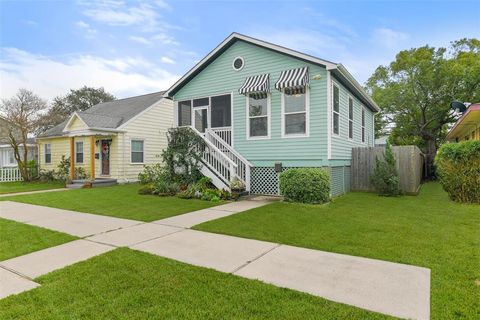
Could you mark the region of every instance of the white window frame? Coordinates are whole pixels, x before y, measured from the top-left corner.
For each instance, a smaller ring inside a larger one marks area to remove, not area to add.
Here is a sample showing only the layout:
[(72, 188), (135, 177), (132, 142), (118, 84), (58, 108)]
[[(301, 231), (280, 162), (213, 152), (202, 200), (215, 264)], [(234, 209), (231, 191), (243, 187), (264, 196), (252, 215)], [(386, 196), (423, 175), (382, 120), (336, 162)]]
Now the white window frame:
[[(46, 143), (48, 144), (44, 144), (44, 160), (45, 164), (51, 164), (52, 162), (52, 147), (51, 143)], [(50, 159), (47, 163), (46, 159), (46, 155), (49, 154), (50, 155)], [(47, 146), (49, 146), (50, 151), (48, 154), (47, 152)]]
[[(130, 141), (130, 164), (135, 165), (141, 165), (145, 164), (146, 155), (145, 148), (145, 139), (139, 138), (131, 138)], [(133, 162), (132, 159), (133, 148), (132, 147), (132, 142), (142, 141), (142, 145), (143, 161), (141, 162)]]
[[(267, 127), (268, 125), (267, 132), (267, 136), (255, 136), (251, 137), (250, 134), (250, 125), (249, 106), (249, 93), (246, 97), (246, 104), (245, 102), (246, 108), (246, 139), (249, 140), (266, 140), (271, 139), (271, 93), (267, 93)], [(262, 117), (266, 117), (264, 116), (256, 116), (255, 118)]]
[(361, 111), (361, 141), (362, 143), (366, 143), (366, 116), (365, 107), (362, 106)]
[[(348, 136), (347, 136), (349, 140), (354, 140), (354, 115), (355, 105), (355, 101), (351, 95), (348, 95)], [(351, 119), (350, 117), (350, 101), (352, 101), (352, 106)], [(351, 126), (350, 128), (350, 124), (351, 122)], [(351, 131), (350, 129), (351, 127)]]
[[(331, 116), (332, 120), (332, 134), (336, 136), (340, 136), (340, 127), (341, 118), (340, 113), (341, 109), (340, 96), (340, 87), (337, 83), (332, 81), (332, 112)], [(339, 100), (338, 107), (338, 111), (335, 111), (335, 100), (334, 96), (335, 88), (336, 86), (338, 89), (338, 102)], [(338, 133), (335, 133), (335, 123), (334, 118), (335, 120), (335, 114), (339, 115), (338, 116)]]
[[(75, 163), (83, 164), (84, 162), (84, 142), (82, 141), (75, 141)], [(79, 153), (78, 151), (78, 147), (77, 147), (80, 142), (82, 145), (82, 161), (80, 162), (77, 161), (77, 154)]]
[[(18, 165), (16, 160), (15, 157), (13, 148), (6, 148), (4, 153), (3, 154), (4, 166), (7, 167), (14, 167)], [(10, 162), (10, 155), (14, 156), (13, 157), (13, 162)]]
[[(232, 61), (232, 69), (235, 71), (240, 71), (244, 68), (245, 64), (244, 58), (240, 56), (235, 57)], [(237, 59), (240, 59), (242, 61), (242, 65), (241, 68), (235, 68), (234, 63)]]
[[(282, 89), (281, 96), (281, 138), (292, 138), (305, 137), (309, 137), (310, 117), (310, 90), (307, 85), (305, 92), (305, 111), (296, 112), (292, 112), (286, 113), (285, 110), (286, 105), (285, 104), (285, 93)], [(303, 134), (287, 134), (285, 128), (285, 116), (293, 114), (301, 114), (305, 112), (305, 118), (306, 122), (305, 133)]]

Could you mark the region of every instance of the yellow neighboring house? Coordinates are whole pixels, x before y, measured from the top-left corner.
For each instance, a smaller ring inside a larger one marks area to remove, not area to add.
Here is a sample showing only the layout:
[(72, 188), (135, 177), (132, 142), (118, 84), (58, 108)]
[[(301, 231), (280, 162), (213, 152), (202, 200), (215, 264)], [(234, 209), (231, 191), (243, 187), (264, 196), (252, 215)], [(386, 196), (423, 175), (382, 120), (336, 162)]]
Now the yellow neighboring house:
[(472, 140), (480, 140), (480, 103), (476, 103), (469, 106), (462, 116), (455, 124), (449, 132), (447, 136), (447, 140), (457, 142)]
[(163, 92), (149, 94), (98, 104), (83, 112), (76, 112), (66, 121), (54, 127), (38, 137), (40, 170), (56, 170), (62, 156), (72, 158), (70, 171), (72, 175), (76, 167), (82, 167), (91, 179), (106, 178), (115, 179), (120, 182), (130, 182), (138, 179), (138, 173), (143, 170), (144, 165), (150, 165), (160, 162), (162, 150), (167, 146), (166, 131), (173, 126), (173, 104), (171, 100), (163, 97)]

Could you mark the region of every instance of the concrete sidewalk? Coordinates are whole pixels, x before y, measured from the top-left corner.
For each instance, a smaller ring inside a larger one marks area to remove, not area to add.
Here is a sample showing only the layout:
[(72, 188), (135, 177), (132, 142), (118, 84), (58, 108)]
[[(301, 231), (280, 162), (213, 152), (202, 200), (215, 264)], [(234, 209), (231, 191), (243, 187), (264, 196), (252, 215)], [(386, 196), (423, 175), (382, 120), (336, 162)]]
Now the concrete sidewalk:
[(50, 189), (42, 190), (30, 191), (18, 192), (14, 193), (0, 194), (0, 198), (3, 197), (7, 197), (21, 195), (25, 195), (41, 193), (53, 192), (66, 191), (71, 189), (63, 188), (58, 188), (56, 189)]
[(279, 286), (305, 292), (331, 300), (398, 317), (416, 319), (430, 319), (430, 270), (425, 268), (283, 245), (274, 243), (198, 231), (187, 229), (192, 225), (263, 205), (267, 201), (241, 201), (160, 220), (150, 223), (89, 214), (12, 202), (0, 202), (0, 217), (45, 227), (87, 238), (1, 262), (0, 275), (9, 285), (10, 291), (0, 288), (0, 297), (37, 287), (32, 278), (108, 251), (116, 247), (123, 246), (192, 264), (234, 274), (245, 278), (256, 279)]

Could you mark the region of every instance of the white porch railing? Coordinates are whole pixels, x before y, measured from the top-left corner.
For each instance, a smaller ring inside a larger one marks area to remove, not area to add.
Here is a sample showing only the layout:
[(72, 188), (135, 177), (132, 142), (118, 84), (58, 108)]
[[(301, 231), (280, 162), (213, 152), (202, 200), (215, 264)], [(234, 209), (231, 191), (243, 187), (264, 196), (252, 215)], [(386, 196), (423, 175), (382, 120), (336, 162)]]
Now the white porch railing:
[(0, 167), (0, 182), (8, 182), (21, 181), (22, 177), (20, 171), (18, 167)]
[(225, 188), (229, 189), (229, 185), (233, 178), (236, 174), (237, 165), (225, 154), (215, 146), (215, 145), (205, 138), (205, 136), (194, 127), (189, 127), (201, 137), (205, 143), (205, 147), (202, 151), (202, 161), (216, 176), (222, 180), (225, 185)]
[(214, 132), (230, 146), (232, 145), (232, 134), (231, 127), (222, 127), (218, 128), (210, 128), (210, 130)]
[(206, 140), (212, 144), (232, 161), (235, 163), (235, 176), (244, 183), (247, 191), (250, 191), (250, 172), (252, 164), (235, 150), (223, 137), (218, 134), (216, 130), (208, 128), (205, 132), (205, 136)]

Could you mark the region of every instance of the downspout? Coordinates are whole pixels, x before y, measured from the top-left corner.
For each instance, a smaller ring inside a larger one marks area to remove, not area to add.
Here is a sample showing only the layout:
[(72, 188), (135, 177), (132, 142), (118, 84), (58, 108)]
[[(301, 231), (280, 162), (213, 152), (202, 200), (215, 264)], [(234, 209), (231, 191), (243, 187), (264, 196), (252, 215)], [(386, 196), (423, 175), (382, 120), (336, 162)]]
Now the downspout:
[(125, 133), (126, 132), (122, 133), (122, 143), (123, 147), (122, 154), (122, 159), (123, 173), (123, 177), (126, 183), (128, 183), (128, 181), (126, 177), (125, 159)]

